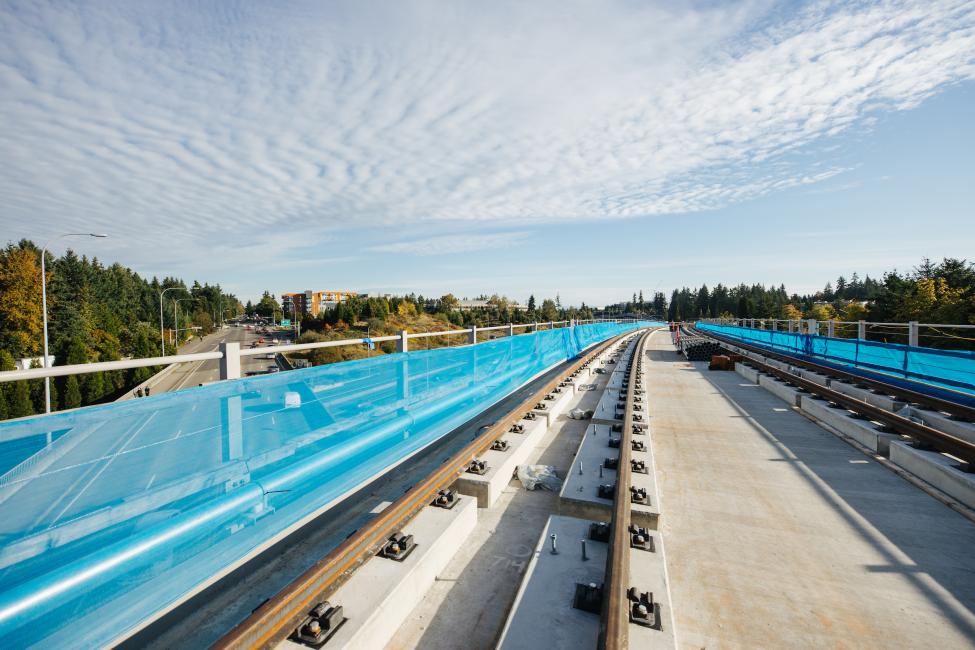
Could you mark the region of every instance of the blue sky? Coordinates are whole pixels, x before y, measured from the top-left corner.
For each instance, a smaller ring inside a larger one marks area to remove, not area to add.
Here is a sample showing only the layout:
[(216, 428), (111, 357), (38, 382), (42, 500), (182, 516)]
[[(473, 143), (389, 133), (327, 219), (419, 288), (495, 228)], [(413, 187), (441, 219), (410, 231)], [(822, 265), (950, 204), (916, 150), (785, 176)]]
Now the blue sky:
[(69, 230), (106, 231), (112, 238), (77, 242), (76, 250), (126, 264), (146, 275), (170, 275), (221, 283), (244, 298), (304, 288), (402, 292), (561, 296), (564, 302), (598, 304), (702, 281), (785, 283), (790, 290), (810, 291), (841, 274), (907, 270), (923, 257), (975, 257), (975, 125), (975, 6), (970, 2), (625, 2), (130, 2), (4, 2), (0, 14), (0, 240), (44, 239)]

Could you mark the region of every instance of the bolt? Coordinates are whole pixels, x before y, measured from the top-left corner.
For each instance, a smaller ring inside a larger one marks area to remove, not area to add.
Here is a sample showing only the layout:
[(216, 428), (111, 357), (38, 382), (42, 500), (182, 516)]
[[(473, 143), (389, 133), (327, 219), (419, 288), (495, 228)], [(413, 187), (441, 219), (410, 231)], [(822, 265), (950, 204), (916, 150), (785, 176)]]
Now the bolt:
[(551, 541), (551, 554), (558, 554), (557, 545), (557, 534), (552, 533), (550, 537)]
[(581, 542), (582, 560), (584, 561), (588, 561), (586, 540), (582, 538)]
[(308, 632), (313, 636), (317, 636), (321, 630), (320, 624), (318, 620), (311, 620), (306, 627)]

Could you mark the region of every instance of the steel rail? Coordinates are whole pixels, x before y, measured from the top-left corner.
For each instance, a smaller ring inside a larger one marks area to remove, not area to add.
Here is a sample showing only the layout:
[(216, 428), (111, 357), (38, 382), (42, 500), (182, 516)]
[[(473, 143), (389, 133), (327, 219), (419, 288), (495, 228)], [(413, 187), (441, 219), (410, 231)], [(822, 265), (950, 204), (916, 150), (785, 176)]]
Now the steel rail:
[(631, 520), (631, 504), (630, 491), (634, 395), (636, 395), (644, 349), (651, 332), (645, 332), (634, 345), (629, 362), (628, 385), (625, 406), (623, 426), (620, 439), (613, 512), (611, 522), (611, 536), (607, 555), (598, 647), (602, 650), (624, 650), (628, 649), (629, 605), (627, 594), (629, 579), (629, 528)]
[(321, 560), (255, 610), (250, 616), (232, 629), (212, 646), (217, 649), (269, 648), (287, 639), (316, 604), (325, 600), (386, 543), (390, 535), (400, 530), (417, 514), (437, 497), (439, 491), (448, 488), (464, 471), (470, 461), (482, 454), (514, 424), (567, 376), (579, 369), (625, 337), (629, 333), (616, 336), (599, 345), (583, 358), (578, 360), (467, 445), (430, 475), (421, 480), (368, 524), (357, 530)]
[[(915, 421), (843, 393), (828, 388), (771, 365), (746, 357), (745, 362), (757, 366), (763, 371), (818, 396), (888, 427), (897, 433), (911, 437), (922, 443), (928, 444), (941, 451), (951, 454), (975, 467), (975, 444), (964, 439)], [(748, 349), (750, 346), (738, 346)]]
[(902, 397), (904, 401), (915, 403), (952, 414), (975, 422), (975, 408), (949, 400), (885, 382), (879, 379), (870, 378), (818, 363), (752, 344), (743, 343), (733, 338), (690, 327), (689, 330), (693, 335), (711, 338), (725, 344), (732, 345), (781, 361), (812, 370), (835, 378), (852, 381), (897, 397)]

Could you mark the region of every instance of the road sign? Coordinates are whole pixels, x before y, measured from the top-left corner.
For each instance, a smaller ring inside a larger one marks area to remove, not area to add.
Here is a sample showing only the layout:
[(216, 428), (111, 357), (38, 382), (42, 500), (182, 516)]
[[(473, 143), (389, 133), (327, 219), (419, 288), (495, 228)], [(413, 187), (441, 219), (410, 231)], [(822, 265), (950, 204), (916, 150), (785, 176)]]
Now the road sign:
[(283, 319), (279, 322), (281, 326), (290, 326), (291, 324), (291, 320), (289, 319)]

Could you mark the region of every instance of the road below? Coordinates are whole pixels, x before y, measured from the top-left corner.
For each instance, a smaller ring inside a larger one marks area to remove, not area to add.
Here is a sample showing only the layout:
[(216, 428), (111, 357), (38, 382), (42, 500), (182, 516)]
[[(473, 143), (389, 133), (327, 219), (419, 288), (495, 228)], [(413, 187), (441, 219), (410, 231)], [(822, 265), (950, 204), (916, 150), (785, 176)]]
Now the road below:
[[(180, 364), (168, 371), (158, 373), (145, 384), (149, 387), (151, 394), (176, 391), (188, 387), (193, 387), (219, 380), (219, 360), (214, 359)], [(280, 343), (290, 342), (291, 332), (274, 332), (270, 334), (258, 334), (256, 329), (246, 329), (242, 326), (221, 328), (203, 338), (195, 338), (181, 347), (178, 354), (191, 354), (218, 350), (221, 342), (238, 342), (243, 350), (262, 338), (266, 341), (277, 339)], [(241, 357), (241, 374), (261, 372), (278, 365), (274, 359), (261, 356)], [(134, 389), (121, 396), (118, 401), (136, 398)]]

